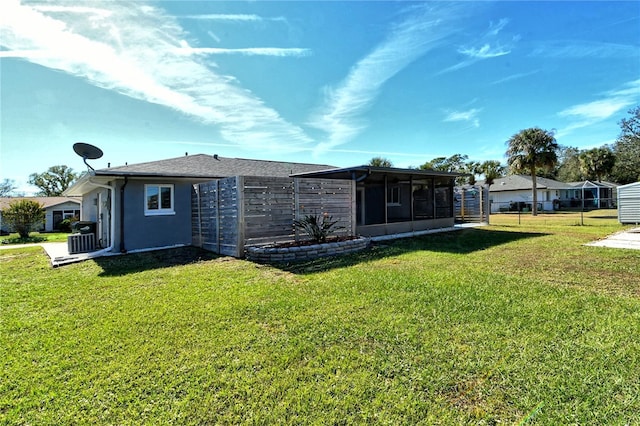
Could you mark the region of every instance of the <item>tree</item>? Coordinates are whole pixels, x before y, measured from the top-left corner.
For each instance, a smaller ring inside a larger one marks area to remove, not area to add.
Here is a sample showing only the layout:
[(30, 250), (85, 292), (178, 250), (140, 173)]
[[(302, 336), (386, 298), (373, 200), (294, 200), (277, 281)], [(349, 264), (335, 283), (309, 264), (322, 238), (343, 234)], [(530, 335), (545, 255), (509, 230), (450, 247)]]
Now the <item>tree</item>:
[(513, 136), (507, 141), (508, 147), (506, 154), (509, 167), (516, 173), (529, 172), (532, 180), (532, 190), (533, 200), (532, 211), (534, 216), (537, 215), (537, 169), (540, 168), (548, 170), (553, 168), (557, 162), (557, 152), (559, 147), (554, 136), (553, 132), (534, 127), (522, 130)]
[(615, 156), (615, 164), (611, 174), (613, 179), (618, 183), (625, 184), (640, 181), (640, 105), (628, 111), (631, 117), (620, 121), (621, 133), (613, 146), (613, 152)]
[[(418, 168), (422, 170), (432, 170), (454, 173), (469, 174), (467, 163), (468, 156), (461, 154), (455, 154), (449, 157), (437, 157), (425, 163)], [(456, 178), (456, 185), (463, 185), (469, 180), (468, 176), (463, 176)]]
[(36, 201), (23, 199), (12, 202), (7, 208), (2, 210), (2, 220), (9, 225), (19, 234), (20, 238), (27, 238), (34, 227), (42, 222), (45, 218), (45, 211), (42, 205)]
[(74, 173), (72, 169), (64, 165), (57, 165), (49, 168), (46, 172), (40, 173), (34, 173), (29, 176), (29, 183), (41, 189), (39, 195), (46, 196), (59, 196), (79, 177)]
[(12, 194), (17, 188), (15, 185), (15, 181), (11, 179), (6, 178), (1, 182), (0, 183), (0, 197), (6, 197)]
[(476, 161), (469, 161), (465, 163), (465, 172), (469, 174), (466, 178), (467, 183), (471, 185), (476, 185), (476, 176), (482, 173), (480, 169), (481, 164)]
[(385, 158), (381, 157), (373, 157), (369, 162), (368, 166), (379, 167), (384, 167), (388, 168), (393, 167), (392, 162), (389, 160)]
[(588, 179), (597, 179), (600, 183), (603, 177), (608, 175), (613, 169), (615, 162), (615, 156), (608, 147), (601, 147), (599, 148), (595, 148), (581, 152), (579, 156), (580, 168), (581, 170)]
[(499, 161), (493, 160), (488, 160), (481, 163), (478, 169), (479, 173), (484, 175), (485, 179), (485, 185), (491, 186), (497, 178), (503, 176), (505, 169)]
[(584, 180), (586, 179), (582, 172), (580, 165), (580, 161), (579, 157), (581, 152), (577, 147), (560, 146), (558, 156), (558, 165), (555, 172), (555, 179), (556, 179), (562, 182), (576, 182)]
[(468, 158), (468, 155), (456, 154), (449, 157), (437, 157), (432, 160), (425, 163), (418, 168), (424, 170), (432, 170), (448, 172), (460, 172), (465, 173), (466, 167), (465, 163)]

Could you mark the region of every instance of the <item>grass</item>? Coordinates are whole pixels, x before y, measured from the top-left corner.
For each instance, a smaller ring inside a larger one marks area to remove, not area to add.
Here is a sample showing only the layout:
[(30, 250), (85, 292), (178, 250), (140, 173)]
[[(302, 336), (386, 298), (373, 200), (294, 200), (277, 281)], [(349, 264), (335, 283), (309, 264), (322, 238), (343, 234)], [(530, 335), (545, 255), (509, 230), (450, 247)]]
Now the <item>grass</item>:
[(17, 233), (13, 233), (8, 235), (0, 236), (0, 244), (6, 244), (10, 245), (17, 244), (24, 244), (46, 242), (66, 242), (69, 233), (53, 232), (49, 233), (31, 232), (28, 238), (21, 238)]
[(241, 423), (330, 424), (640, 424), (640, 251), (587, 247), (582, 244), (623, 228), (613, 220), (591, 212), (585, 226), (577, 226), (569, 216), (527, 218), (526, 223), (508, 215), (492, 216), (492, 226), (387, 243), (357, 255), (290, 266), (263, 266), (189, 249), (97, 259), (52, 270), (39, 247), (0, 251), (0, 358), (3, 364), (0, 386), (0, 424), (237, 424)]

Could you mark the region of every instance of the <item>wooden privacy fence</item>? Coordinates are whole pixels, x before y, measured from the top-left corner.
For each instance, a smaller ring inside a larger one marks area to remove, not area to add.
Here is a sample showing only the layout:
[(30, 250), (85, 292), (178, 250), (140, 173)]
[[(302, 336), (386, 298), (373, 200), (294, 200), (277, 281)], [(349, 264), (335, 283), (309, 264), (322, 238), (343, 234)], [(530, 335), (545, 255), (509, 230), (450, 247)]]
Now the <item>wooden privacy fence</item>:
[(355, 187), (353, 181), (348, 180), (267, 177), (237, 176), (194, 185), (192, 196), (192, 233), (194, 245), (221, 254), (243, 258), (245, 246), (264, 245), (287, 241), (306, 239), (306, 235), (300, 233), (293, 225), (294, 220), (309, 215), (317, 215), (328, 214), (338, 221), (336, 235), (353, 235), (355, 231)]
[(454, 197), (455, 219), (456, 223), (488, 223), (490, 211), (488, 202), (489, 198), (488, 189), (481, 186), (472, 186), (468, 187), (456, 187), (454, 191)]

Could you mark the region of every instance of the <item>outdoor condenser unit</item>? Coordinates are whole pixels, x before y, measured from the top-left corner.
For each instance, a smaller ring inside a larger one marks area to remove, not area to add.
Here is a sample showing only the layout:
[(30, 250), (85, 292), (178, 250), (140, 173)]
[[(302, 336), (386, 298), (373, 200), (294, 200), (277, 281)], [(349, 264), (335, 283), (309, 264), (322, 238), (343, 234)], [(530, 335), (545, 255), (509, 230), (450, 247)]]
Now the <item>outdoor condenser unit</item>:
[(69, 235), (67, 239), (68, 245), (68, 250), (69, 254), (85, 253), (90, 252), (95, 250), (95, 236), (92, 232), (91, 234), (75, 234)]

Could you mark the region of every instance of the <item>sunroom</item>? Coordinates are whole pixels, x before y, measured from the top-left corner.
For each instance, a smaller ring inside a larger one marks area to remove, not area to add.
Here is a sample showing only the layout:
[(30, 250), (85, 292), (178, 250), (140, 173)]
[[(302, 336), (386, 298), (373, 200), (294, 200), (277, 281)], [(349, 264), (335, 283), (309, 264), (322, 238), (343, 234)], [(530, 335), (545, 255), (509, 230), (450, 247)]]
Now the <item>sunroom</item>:
[(454, 204), (454, 179), (461, 174), (428, 170), (406, 169), (366, 166), (358, 166), (297, 174), (293, 177), (340, 179), (349, 179), (355, 182), (355, 198), (356, 231), (358, 235), (373, 237), (452, 227), (455, 219)]

